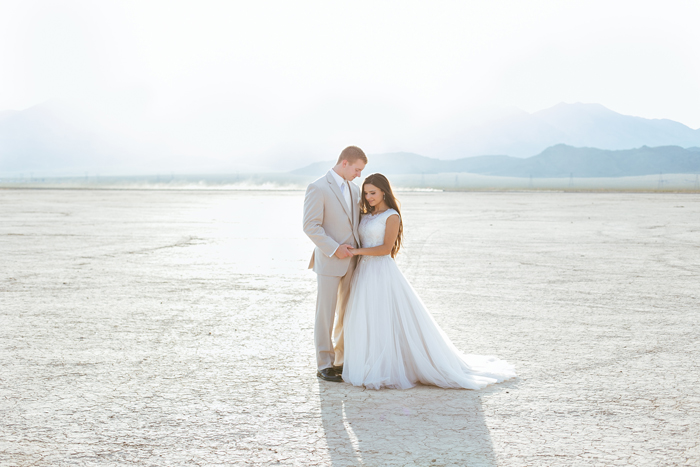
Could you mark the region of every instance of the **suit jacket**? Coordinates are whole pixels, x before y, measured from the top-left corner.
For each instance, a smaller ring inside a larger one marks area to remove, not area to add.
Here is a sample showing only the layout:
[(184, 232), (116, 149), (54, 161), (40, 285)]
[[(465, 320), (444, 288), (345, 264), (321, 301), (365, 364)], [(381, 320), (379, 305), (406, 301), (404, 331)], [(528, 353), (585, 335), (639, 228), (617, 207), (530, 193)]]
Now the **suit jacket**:
[(341, 260), (333, 255), (340, 244), (360, 245), (358, 230), (360, 203), (360, 188), (352, 182), (348, 183), (351, 191), (352, 206), (348, 207), (337, 183), (329, 171), (326, 175), (311, 183), (307, 188), (304, 201), (303, 224), (303, 230), (316, 246), (311, 258), (309, 265), (317, 274), (333, 276), (345, 276), (353, 256)]

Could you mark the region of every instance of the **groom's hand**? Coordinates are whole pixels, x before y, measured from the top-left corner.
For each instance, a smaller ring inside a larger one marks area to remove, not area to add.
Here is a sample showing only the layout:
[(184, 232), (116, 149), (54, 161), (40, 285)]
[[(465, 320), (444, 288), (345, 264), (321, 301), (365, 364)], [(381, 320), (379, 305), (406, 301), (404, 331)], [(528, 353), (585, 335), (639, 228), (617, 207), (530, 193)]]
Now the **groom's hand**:
[(348, 257), (352, 256), (352, 254), (349, 250), (348, 248), (351, 248), (351, 245), (343, 244), (338, 247), (334, 255), (338, 258), (340, 259), (344, 259)]

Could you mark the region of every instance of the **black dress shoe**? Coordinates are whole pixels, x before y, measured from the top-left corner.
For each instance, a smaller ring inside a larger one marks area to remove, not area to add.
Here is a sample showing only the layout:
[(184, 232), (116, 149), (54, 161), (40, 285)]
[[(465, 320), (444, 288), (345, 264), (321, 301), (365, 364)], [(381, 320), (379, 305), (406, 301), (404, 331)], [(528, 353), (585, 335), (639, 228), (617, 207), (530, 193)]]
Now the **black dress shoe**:
[(336, 375), (341, 376), (343, 371), (343, 367), (342, 365), (340, 366), (333, 366), (332, 368)]
[(336, 373), (332, 368), (326, 368), (317, 371), (317, 377), (327, 381), (336, 382), (343, 382), (342, 378), (338, 375)]

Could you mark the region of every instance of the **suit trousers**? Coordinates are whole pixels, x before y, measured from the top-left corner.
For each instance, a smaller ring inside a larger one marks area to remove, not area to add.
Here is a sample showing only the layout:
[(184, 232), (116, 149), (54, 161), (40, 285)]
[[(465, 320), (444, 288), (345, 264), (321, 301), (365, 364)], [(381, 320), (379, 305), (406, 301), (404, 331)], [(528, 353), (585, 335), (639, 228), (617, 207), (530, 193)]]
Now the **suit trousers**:
[(343, 321), (350, 290), (351, 281), (355, 268), (357, 257), (352, 257), (347, 271), (344, 276), (330, 276), (317, 274), (317, 297), (314, 335), (318, 370), (335, 366), (343, 365), (344, 348), (343, 331)]

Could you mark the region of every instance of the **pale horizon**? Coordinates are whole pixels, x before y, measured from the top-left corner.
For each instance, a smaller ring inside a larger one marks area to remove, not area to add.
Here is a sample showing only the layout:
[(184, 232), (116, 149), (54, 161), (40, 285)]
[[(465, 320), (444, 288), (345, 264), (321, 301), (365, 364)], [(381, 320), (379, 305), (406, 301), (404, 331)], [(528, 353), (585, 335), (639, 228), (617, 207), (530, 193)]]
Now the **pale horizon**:
[[(57, 103), (72, 126), (96, 137), (92, 147), (107, 148), (90, 156), (96, 167), (110, 155), (113, 161), (159, 168), (162, 160), (177, 161), (178, 167), (248, 170), (265, 167), (286, 170), (334, 157), (345, 145), (356, 144), (373, 154), (404, 151), (439, 158), (456, 158), (467, 144), (464, 133), (498, 115), (536, 112), (563, 103), (596, 103), (623, 115), (676, 121), (694, 129), (700, 128), (700, 64), (694, 47), (700, 42), (700, 4), (688, 1), (657, 2), (552, 2), (543, 0), (525, 3), (515, 1), (378, 4), (363, 2), (346, 5), (312, 2), (302, 7), (278, 1), (241, 5), (228, 2), (128, 2), (94, 3), (88, 1), (0, 3), (0, 61), (5, 71), (0, 77), (0, 112)], [(479, 144), (474, 143), (471, 155), (479, 154)]]

